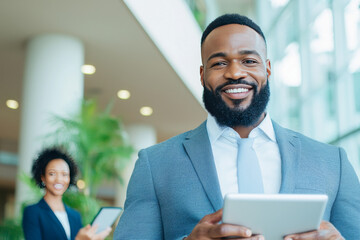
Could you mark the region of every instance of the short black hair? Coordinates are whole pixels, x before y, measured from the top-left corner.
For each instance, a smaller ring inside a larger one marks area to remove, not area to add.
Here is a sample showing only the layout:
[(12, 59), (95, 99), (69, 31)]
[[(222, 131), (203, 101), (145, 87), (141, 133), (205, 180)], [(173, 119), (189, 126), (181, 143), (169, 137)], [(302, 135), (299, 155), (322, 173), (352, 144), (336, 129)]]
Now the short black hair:
[(204, 31), (201, 38), (201, 45), (202, 45), (208, 35), (215, 29), (222, 26), (231, 24), (235, 24), (244, 25), (249, 27), (256, 31), (264, 40), (266, 46), (266, 40), (264, 35), (260, 27), (250, 19), (247, 17), (242, 15), (236, 14), (225, 14), (218, 17), (209, 24)]
[(40, 152), (33, 162), (32, 171), (33, 178), (38, 186), (42, 188), (46, 187), (42, 184), (41, 176), (45, 176), (45, 169), (49, 162), (55, 159), (62, 159), (68, 164), (70, 172), (70, 181), (69, 186), (71, 185), (75, 185), (75, 180), (77, 173), (77, 166), (75, 162), (71, 156), (61, 147), (56, 146), (54, 147), (46, 148)]

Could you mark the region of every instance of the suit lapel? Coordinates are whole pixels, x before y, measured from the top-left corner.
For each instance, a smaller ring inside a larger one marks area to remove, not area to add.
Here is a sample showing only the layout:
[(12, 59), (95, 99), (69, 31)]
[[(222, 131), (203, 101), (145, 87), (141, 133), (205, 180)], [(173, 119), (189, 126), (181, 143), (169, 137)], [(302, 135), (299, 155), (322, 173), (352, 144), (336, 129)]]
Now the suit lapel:
[(65, 208), (67, 214), (70, 227), (70, 238), (73, 239), (74, 239), (77, 233), (74, 232), (74, 226), (76, 226), (75, 220), (68, 206), (64, 204)]
[(214, 161), (211, 147), (206, 128), (206, 121), (197, 128), (190, 132), (186, 139), (184, 140), (183, 144), (188, 155), (196, 172), (199, 179), (206, 193), (208, 198), (212, 205), (215, 211), (221, 208), (223, 204), (223, 201)]
[(298, 137), (289, 130), (283, 128), (273, 121), (274, 130), (276, 135), (277, 142), (279, 147), (281, 159), (281, 169), (282, 179), (281, 184), (280, 193), (293, 193), (295, 188), (295, 183), (296, 177), (295, 171), (297, 162), (300, 157), (301, 151), (301, 145)]
[[(186, 139), (184, 140), (183, 144), (201, 183), (215, 211), (222, 207), (223, 201), (219, 183), (218, 180), (217, 173), (206, 128), (206, 121), (197, 128), (190, 132)], [(273, 121), (273, 125), (276, 136), (276, 138), (279, 148), (281, 158), (282, 170), (281, 169), (282, 178), (280, 190), (280, 193), (293, 193), (295, 188), (295, 168), (299, 158), (300, 160), (301, 145), (298, 137), (289, 130), (283, 128)]]
[(64, 229), (61, 223), (58, 218), (57, 218), (55, 214), (50, 207), (43, 198), (41, 201), (41, 202), (40, 206), (47, 212), (50, 220), (48, 221), (50, 221), (58, 228), (61, 233), (61, 235), (64, 237), (61, 239), (67, 239), (67, 237)]

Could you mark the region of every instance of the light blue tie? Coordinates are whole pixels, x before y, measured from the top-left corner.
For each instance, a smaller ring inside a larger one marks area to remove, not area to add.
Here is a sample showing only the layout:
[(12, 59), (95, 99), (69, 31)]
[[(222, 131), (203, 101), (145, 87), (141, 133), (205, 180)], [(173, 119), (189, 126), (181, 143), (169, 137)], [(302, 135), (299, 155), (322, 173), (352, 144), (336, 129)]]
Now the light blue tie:
[(238, 187), (239, 193), (264, 193), (263, 187), (263, 183), (261, 171), (257, 157), (255, 152), (252, 147), (253, 143), (253, 138), (243, 138), (237, 140), (238, 145), (237, 164)]

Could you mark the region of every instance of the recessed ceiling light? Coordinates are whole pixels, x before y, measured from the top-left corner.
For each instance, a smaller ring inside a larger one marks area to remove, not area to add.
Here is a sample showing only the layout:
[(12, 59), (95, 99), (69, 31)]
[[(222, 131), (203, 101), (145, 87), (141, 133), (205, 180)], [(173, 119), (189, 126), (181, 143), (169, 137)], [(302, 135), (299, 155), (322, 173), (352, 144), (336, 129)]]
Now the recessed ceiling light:
[(95, 73), (96, 69), (93, 65), (83, 65), (81, 68), (82, 73), (89, 75), (91, 75)]
[(152, 115), (153, 111), (153, 109), (151, 107), (145, 106), (140, 109), (140, 113), (144, 116), (148, 116)]
[(18, 109), (19, 105), (19, 104), (16, 100), (12, 100), (10, 99), (6, 101), (6, 104), (8, 108), (13, 109)]
[(117, 96), (121, 99), (129, 99), (130, 97), (130, 92), (127, 90), (119, 90), (117, 94)]

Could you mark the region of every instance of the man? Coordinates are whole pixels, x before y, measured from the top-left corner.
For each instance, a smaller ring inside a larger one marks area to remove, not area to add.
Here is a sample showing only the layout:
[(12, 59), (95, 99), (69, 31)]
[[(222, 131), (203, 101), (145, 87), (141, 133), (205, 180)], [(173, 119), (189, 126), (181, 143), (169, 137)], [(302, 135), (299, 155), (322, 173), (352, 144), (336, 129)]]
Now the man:
[[(236, 236), (242, 239), (263, 239), (263, 237), (252, 235), (251, 230), (245, 227), (221, 223), (222, 215), (223, 195), (232, 192), (259, 191), (265, 193), (318, 193), (327, 194), (329, 198), (322, 223), (319, 230), (307, 233), (289, 235), (285, 239), (358, 239), (360, 235), (360, 188), (358, 179), (347, 158), (343, 149), (317, 142), (297, 133), (281, 127), (270, 119), (265, 110), (269, 99), (270, 93), (268, 80), (271, 74), (271, 64), (267, 58), (265, 38), (260, 28), (249, 19), (243, 16), (234, 14), (222, 16), (213, 21), (203, 33), (201, 44), (202, 65), (200, 68), (201, 82), (204, 88), (203, 98), (206, 108), (210, 114), (206, 122), (193, 130), (141, 151), (128, 187), (125, 209), (115, 232), (115, 239), (219, 239), (231, 236)], [(255, 152), (257, 160), (249, 163), (243, 167), (237, 167), (238, 151), (238, 142), (245, 139), (252, 140), (250, 150)], [(247, 170), (257, 168), (249, 165), (256, 162), (258, 166), (257, 178), (252, 181), (238, 181), (241, 176), (238, 172), (246, 175)], [(252, 182), (260, 182), (255, 186)]]

